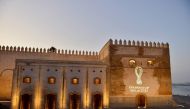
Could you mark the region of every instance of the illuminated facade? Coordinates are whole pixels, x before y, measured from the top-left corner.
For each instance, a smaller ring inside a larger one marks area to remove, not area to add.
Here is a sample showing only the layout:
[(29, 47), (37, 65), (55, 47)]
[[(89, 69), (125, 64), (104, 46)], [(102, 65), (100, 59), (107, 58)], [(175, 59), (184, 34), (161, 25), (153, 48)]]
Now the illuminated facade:
[[(102, 108), (118, 109), (130, 107), (161, 107), (159, 106), (168, 107), (173, 106), (172, 95), (171, 77), (170, 62), (169, 47), (168, 43), (164, 44), (164, 43), (141, 42), (116, 40), (115, 41), (109, 40), (100, 51), (99, 53), (93, 52), (62, 50), (58, 50), (54, 48), (48, 49), (28, 48), (20, 47), (22, 48), (10, 47), (0, 47), (0, 70), (8, 72), (7, 76), (3, 73), (1, 76), (0, 81), (8, 79), (12, 77), (13, 84), (10, 83), (12, 88), (6, 89), (7, 93), (2, 92), (0, 99), (12, 99), (12, 109), (104, 109)], [(12, 76), (10, 72), (3, 69), (13, 69), (14, 72)], [(12, 94), (8, 95), (10, 91)]]

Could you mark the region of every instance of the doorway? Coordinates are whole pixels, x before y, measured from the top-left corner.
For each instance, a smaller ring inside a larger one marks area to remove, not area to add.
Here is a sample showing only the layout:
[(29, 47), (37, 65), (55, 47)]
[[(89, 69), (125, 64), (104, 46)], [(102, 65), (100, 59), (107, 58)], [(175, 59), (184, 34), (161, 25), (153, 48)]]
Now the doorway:
[(48, 94), (47, 96), (46, 94), (45, 101), (45, 109), (56, 109), (56, 100), (57, 102), (56, 98), (57, 99), (56, 95), (52, 94)]
[(140, 107), (144, 107), (142, 108), (146, 107), (146, 99), (145, 95), (141, 94), (137, 95), (137, 106)]
[(102, 95), (100, 94), (94, 94), (93, 99), (93, 109), (102, 109), (103, 105), (102, 107)]
[(32, 96), (28, 94), (25, 94), (21, 96), (20, 105), (20, 109), (31, 109), (32, 101)]
[(80, 95), (78, 94), (70, 94), (69, 107), (69, 109), (80, 109)]

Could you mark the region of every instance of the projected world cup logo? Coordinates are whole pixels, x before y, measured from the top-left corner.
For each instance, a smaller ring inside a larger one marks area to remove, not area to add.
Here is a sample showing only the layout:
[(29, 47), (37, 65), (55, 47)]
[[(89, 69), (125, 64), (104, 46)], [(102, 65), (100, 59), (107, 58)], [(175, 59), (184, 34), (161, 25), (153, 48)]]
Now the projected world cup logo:
[(138, 66), (135, 68), (135, 72), (137, 79), (136, 80), (136, 84), (141, 85), (142, 85), (142, 82), (141, 77), (143, 73), (143, 68)]

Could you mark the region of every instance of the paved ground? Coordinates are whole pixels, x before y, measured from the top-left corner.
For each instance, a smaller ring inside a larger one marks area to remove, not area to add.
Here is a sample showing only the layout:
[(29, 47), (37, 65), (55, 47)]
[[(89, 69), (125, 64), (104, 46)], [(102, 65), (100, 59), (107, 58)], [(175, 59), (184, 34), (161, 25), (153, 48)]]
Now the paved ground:
[(177, 108), (175, 109), (190, 109), (190, 96), (184, 96), (174, 95), (173, 98), (174, 100), (177, 104)]

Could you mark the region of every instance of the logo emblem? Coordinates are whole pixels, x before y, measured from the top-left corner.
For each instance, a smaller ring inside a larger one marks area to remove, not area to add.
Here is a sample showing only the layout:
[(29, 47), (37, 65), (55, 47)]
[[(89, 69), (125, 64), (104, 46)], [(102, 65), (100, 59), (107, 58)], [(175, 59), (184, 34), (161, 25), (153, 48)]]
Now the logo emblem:
[(143, 68), (138, 66), (135, 68), (135, 73), (137, 78), (136, 81), (137, 86), (138, 85), (142, 85), (142, 82), (141, 77), (143, 73)]

